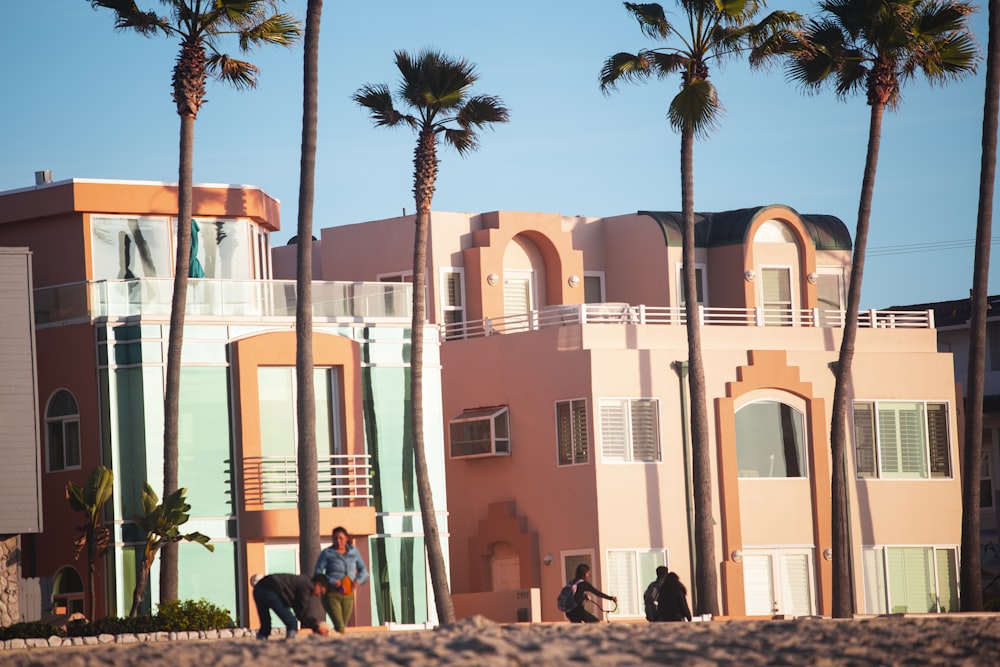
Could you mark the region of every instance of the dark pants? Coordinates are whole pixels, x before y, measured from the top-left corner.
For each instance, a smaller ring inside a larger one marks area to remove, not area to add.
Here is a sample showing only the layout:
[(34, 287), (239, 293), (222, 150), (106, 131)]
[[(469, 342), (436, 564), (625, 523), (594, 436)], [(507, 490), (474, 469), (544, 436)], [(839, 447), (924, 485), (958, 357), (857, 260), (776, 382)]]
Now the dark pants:
[(597, 623), (600, 621), (596, 617), (585, 609), (582, 603), (579, 605), (566, 613), (566, 617), (570, 622), (579, 623)]
[(283, 602), (277, 593), (258, 586), (253, 589), (253, 596), (258, 612), (260, 623), (260, 630), (257, 637), (265, 638), (269, 636), (271, 631), (271, 621), (270, 612), (273, 611), (286, 626), (286, 637), (292, 637), (297, 634), (298, 624), (293, 610)]

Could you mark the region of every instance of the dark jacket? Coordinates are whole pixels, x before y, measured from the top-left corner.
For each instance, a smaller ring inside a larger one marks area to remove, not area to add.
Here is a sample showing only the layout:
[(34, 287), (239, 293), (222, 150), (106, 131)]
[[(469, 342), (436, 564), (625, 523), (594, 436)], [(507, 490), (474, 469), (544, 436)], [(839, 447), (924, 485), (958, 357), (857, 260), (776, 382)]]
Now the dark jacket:
[(319, 598), (313, 595), (314, 586), (312, 581), (306, 576), (291, 574), (274, 574), (263, 577), (254, 588), (274, 592), (284, 605), (292, 609), (303, 627), (309, 628), (315, 631), (326, 616), (319, 602)]
[(686, 599), (686, 589), (675, 573), (669, 573), (661, 586), (658, 598), (657, 621), (690, 621), (692, 617)]
[(578, 580), (574, 598), (578, 606), (582, 605), (586, 594), (591, 593), (602, 598), (610, 600), (613, 599), (613, 596), (608, 595), (597, 589), (588, 580)]

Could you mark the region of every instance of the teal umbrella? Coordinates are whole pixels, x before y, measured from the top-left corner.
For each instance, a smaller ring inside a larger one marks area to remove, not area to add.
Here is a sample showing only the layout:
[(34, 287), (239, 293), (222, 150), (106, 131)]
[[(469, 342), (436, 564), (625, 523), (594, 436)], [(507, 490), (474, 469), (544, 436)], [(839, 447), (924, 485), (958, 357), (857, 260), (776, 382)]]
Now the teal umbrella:
[(200, 228), (196, 220), (191, 220), (191, 252), (189, 266), (189, 277), (196, 278), (205, 278), (205, 273), (203, 267), (197, 257), (199, 246), (199, 238)]

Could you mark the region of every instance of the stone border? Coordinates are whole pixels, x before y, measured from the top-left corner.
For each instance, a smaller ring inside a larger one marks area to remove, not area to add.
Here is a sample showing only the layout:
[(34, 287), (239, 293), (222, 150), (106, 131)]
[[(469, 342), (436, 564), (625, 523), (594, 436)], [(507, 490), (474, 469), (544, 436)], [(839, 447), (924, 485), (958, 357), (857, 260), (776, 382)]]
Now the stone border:
[[(246, 628), (215, 630), (168, 632), (109, 634), (80, 637), (62, 637), (54, 636), (47, 638), (12, 639), (0, 641), (0, 650), (19, 650), (104, 645), (113, 644), (131, 644), (149, 642), (203, 640), (242, 638), (252, 638), (256, 636), (256, 631)], [(276, 629), (271, 634), (275, 637), (283, 635), (283, 629)]]

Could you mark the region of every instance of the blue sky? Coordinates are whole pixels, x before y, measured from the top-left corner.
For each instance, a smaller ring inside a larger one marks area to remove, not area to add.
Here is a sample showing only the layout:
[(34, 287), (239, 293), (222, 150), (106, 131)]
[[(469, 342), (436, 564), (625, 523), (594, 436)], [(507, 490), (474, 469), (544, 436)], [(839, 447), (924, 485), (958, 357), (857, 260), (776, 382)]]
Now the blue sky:
[[(480, 76), (475, 92), (500, 96), (511, 110), (510, 122), (482, 135), (480, 150), (466, 158), (442, 150), (434, 210), (477, 212), (500, 210), (554, 212), (566, 215), (611, 216), (647, 209), (679, 210), (679, 138), (668, 126), (664, 114), (677, 85), (672, 79), (629, 85), (606, 97), (598, 89), (598, 74), (603, 60), (612, 53), (654, 46), (615, 0), (436, 0), (430, 3), (384, 0), (380, 2), (325, 2), (321, 40), (319, 144), (315, 228), (386, 218), (413, 211), (411, 158), (415, 137), (409, 130), (376, 128), (349, 96), (365, 83), (397, 83), (392, 52), (432, 47), (476, 63)], [(54, 179), (83, 178), (176, 181), (179, 121), (170, 97), (176, 40), (114, 32), (112, 12), (92, 9), (87, 0), (33, 0), (4, 7), (8, 29), (0, 43), (0, 81), (6, 102), (0, 108), (0, 191), (33, 185), (35, 170), (52, 169)], [(975, 76), (934, 89), (918, 79), (905, 85), (902, 109), (885, 117), (861, 306), (872, 308), (966, 297), (970, 288), (977, 207), (985, 63)], [(703, 212), (781, 203), (802, 213), (834, 214), (855, 229), (870, 110), (860, 97), (841, 103), (829, 91), (810, 96), (786, 81), (781, 67), (752, 73), (744, 63), (730, 62), (711, 71), (726, 110), (720, 130), (695, 146), (695, 208)], [(281, 246), (295, 232), (301, 123), (302, 45), (289, 49), (270, 47), (249, 56), (262, 69), (258, 89), (242, 93), (212, 80), (195, 129), (195, 183), (255, 184), (282, 202), (282, 228), (271, 240)], [(983, 50), (987, 42), (985, 5), (972, 21)], [(769, 6), (811, 13), (816, 3), (787, 0)], [(287, 10), (305, 19), (305, 0), (289, 0)], [(152, 0), (138, 0), (141, 8), (161, 7)], [(991, 294), (1000, 291), (1000, 281), (991, 278)]]

